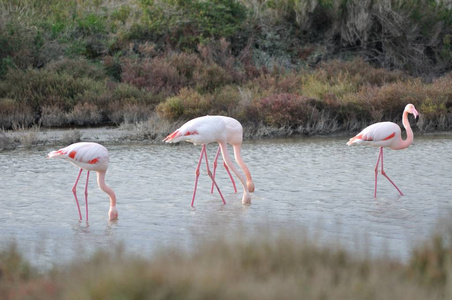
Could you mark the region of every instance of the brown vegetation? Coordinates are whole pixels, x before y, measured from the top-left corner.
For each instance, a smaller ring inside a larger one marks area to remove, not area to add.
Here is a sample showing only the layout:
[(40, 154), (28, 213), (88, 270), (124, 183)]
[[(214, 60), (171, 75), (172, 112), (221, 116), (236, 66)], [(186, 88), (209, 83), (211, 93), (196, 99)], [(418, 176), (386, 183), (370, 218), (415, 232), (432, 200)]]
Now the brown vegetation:
[(59, 265), (44, 274), (37, 272), (21, 255), (14, 244), (0, 251), (0, 293), (3, 299), (208, 299), (293, 299), (297, 298), (310, 299), (449, 299), (451, 295), (451, 258), (452, 252), (448, 233), (434, 235), (430, 240), (415, 248), (408, 263), (401, 263), (391, 259), (375, 258), (350, 253), (333, 245), (321, 245), (309, 238), (296, 238), (281, 234), (265, 237), (247, 239), (205, 241), (189, 252), (172, 248), (164, 249), (148, 258), (134, 256), (126, 253), (119, 247), (110, 251), (101, 251), (85, 259), (78, 259), (69, 265)]
[(169, 1), (78, 1), (2, 0), (0, 19), (0, 127), (4, 129), (26, 128), (35, 125), (47, 127), (113, 125), (146, 121), (158, 113), (163, 120), (178, 121), (208, 114), (225, 114), (238, 119), (253, 130), (265, 127), (289, 134), (326, 134), (339, 131), (355, 131), (370, 123), (382, 120), (399, 121), (404, 105), (410, 102), (416, 105), (421, 114), (418, 126), (420, 131), (450, 130), (452, 125), (452, 98), (451, 93), (452, 50), (451, 45), (452, 23), (452, 8), (444, 1), (296, 1), (278, 0), (261, 3), (227, 0), (179, 2)]

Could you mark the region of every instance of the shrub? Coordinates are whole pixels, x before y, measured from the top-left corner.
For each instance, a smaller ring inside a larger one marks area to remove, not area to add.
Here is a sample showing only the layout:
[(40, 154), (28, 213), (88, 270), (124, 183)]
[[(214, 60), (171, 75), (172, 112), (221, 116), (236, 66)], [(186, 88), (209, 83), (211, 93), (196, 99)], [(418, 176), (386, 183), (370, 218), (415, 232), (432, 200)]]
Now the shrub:
[(347, 79), (341, 80), (335, 79), (337, 80), (331, 81), (319, 80), (315, 74), (305, 76), (302, 84), (302, 88), (303, 94), (309, 97), (320, 99), (324, 99), (331, 95), (333, 95), (338, 98), (342, 98), (343, 96), (356, 91), (356, 87), (354, 82)]
[(298, 73), (294, 71), (286, 71), (283, 69), (273, 69), (273, 73), (262, 74), (247, 84), (248, 87), (257, 86), (261, 94), (265, 95), (283, 93), (301, 93), (303, 84), (303, 73)]
[(42, 126), (49, 127), (54, 127), (63, 126), (67, 124), (67, 116), (65, 112), (58, 106), (54, 105), (55, 106), (43, 106), (42, 108), (40, 122)]
[(203, 64), (201, 68), (200, 68), (195, 71), (194, 78), (196, 83), (196, 87), (199, 91), (210, 92), (214, 91), (215, 89), (220, 87), (226, 85), (234, 83), (234, 79), (231, 74), (219, 66), (215, 64)]
[(360, 106), (366, 109), (373, 122), (378, 122), (383, 120), (387, 120), (396, 122), (400, 122), (401, 118), (401, 115), (406, 104), (411, 103), (417, 105), (422, 102), (426, 94), (422, 84), (418, 79), (414, 81), (406, 82), (399, 82), (385, 85), (381, 87), (371, 86), (363, 86), (357, 93), (348, 95), (352, 102), (355, 101)]
[(213, 95), (211, 104), (212, 106), (212, 113), (216, 114), (234, 116), (238, 115), (243, 108), (240, 102), (241, 96), (238, 87), (229, 85), (215, 91)]
[(320, 63), (316, 68), (314, 75), (317, 80), (328, 82), (332, 84), (342, 83), (345, 81), (349, 83), (353, 83), (354, 86), (359, 87), (363, 85), (380, 86), (390, 83), (405, 81), (409, 78), (406, 74), (399, 70), (390, 71), (382, 68), (377, 68), (372, 66), (359, 57), (356, 57), (351, 60), (346, 60), (346, 61), (335, 59)]
[(450, 282), (451, 263), (452, 251), (449, 239), (451, 235), (438, 234), (434, 234), (430, 240), (414, 248), (411, 255), (409, 263), (409, 274), (419, 280), (423, 284), (434, 288), (438, 288), (446, 285), (448, 281)]
[(6, 16), (2, 14), (0, 17), (0, 78), (4, 78), (9, 68), (19, 68), (24, 69), (33, 65), (37, 52), (35, 44), (35, 40), (37, 33), (35, 27), (28, 27), (22, 22), (6, 19)]
[(160, 116), (164, 118), (172, 120), (183, 119), (190, 119), (204, 115), (209, 114), (211, 109), (211, 95), (202, 95), (195, 91), (187, 88), (183, 88), (177, 96), (171, 97), (167, 99), (162, 103), (157, 106), (157, 110)]
[(232, 0), (218, 0), (200, 1), (196, 0), (182, 1), (158, 1), (140, 0), (138, 3), (140, 9), (143, 13), (141, 21), (146, 27), (149, 32), (154, 36), (154, 40), (160, 39), (170, 43), (173, 48), (191, 51), (196, 50), (197, 45), (205, 40), (223, 37), (229, 37), (237, 33), (242, 27), (247, 15), (246, 7), (239, 2)]
[(78, 125), (95, 125), (100, 123), (102, 119), (101, 113), (99, 109), (95, 104), (85, 102), (83, 103), (77, 103), (74, 107), (72, 111), (66, 115), (69, 122)]
[(7, 136), (4, 132), (0, 132), (0, 151), (7, 150), (13, 150), (16, 148), (16, 144), (13, 138), (9, 136)]
[(52, 73), (65, 74), (72, 76), (74, 78), (81, 78), (85, 77), (96, 81), (105, 79), (106, 75), (104, 71), (99, 66), (94, 64), (83, 58), (72, 59), (68, 58), (64, 58), (64, 59), (52, 61), (44, 69)]
[(193, 87), (196, 83), (196, 79), (194, 78), (194, 74), (198, 69), (202, 68), (203, 63), (199, 57), (195, 54), (186, 53), (173, 53), (165, 57), (165, 59), (168, 63), (170, 65), (176, 69), (178, 73), (184, 78), (184, 82), (186, 87)]
[(71, 76), (65, 73), (58, 74), (45, 70), (29, 70), (25, 71), (17, 70), (10, 70), (7, 74), (5, 80), (0, 82), (0, 96), (3, 92), (5, 97), (16, 99), (17, 102), (23, 103), (31, 108), (34, 113), (39, 114), (41, 106), (45, 105), (50, 106), (59, 106), (65, 110), (69, 109), (75, 104), (74, 98), (88, 88), (92, 81), (80, 79), (75, 79)]
[(281, 93), (283, 94), (275, 94), (261, 99), (255, 104), (260, 117), (267, 125), (279, 127), (295, 127), (305, 125), (313, 118), (318, 115), (318, 111), (310, 105), (310, 98), (293, 94)]
[(108, 96), (110, 100), (108, 101), (117, 101), (135, 103), (147, 104), (155, 106), (159, 101), (160, 98), (156, 97), (151, 94), (134, 86), (123, 83), (118, 84), (112, 84), (108, 92), (112, 94)]
[(31, 125), (35, 121), (35, 117), (30, 107), (23, 103), (19, 103), (13, 99), (7, 98), (0, 98), (0, 128), (7, 129), (15, 128), (20, 127), (27, 127)]
[(141, 104), (126, 102), (116, 101), (109, 104), (107, 111), (108, 118), (114, 123), (118, 125), (122, 123), (129, 124), (133, 124), (144, 121), (148, 120), (153, 114), (153, 109), (145, 104)]
[(122, 81), (154, 94), (161, 94), (167, 96), (173, 95), (184, 85), (184, 78), (175, 67), (171, 66), (169, 62), (160, 57), (158, 58), (132, 61), (130, 60), (125, 61), (122, 65)]

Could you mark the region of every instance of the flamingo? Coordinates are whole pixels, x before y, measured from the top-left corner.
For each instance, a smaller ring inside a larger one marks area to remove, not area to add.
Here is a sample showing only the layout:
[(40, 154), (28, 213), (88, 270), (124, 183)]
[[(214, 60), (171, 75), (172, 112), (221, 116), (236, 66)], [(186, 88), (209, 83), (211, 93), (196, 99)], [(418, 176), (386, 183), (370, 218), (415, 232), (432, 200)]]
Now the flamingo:
[(86, 220), (88, 223), (88, 184), (90, 171), (97, 171), (97, 181), (101, 190), (108, 194), (110, 199), (109, 220), (116, 220), (118, 217), (118, 211), (116, 207), (116, 197), (114, 192), (105, 182), (105, 177), (109, 161), (109, 157), (108, 150), (103, 146), (97, 143), (89, 142), (78, 142), (70, 145), (66, 147), (49, 153), (47, 158), (58, 158), (66, 160), (80, 168), (80, 171), (72, 189), (78, 209), (80, 220), (82, 220), (82, 216), (79, 203), (76, 192), (76, 188), (83, 170), (87, 171), (85, 190), (86, 216)]
[[(223, 160), (227, 167), (233, 171), (239, 179), (242, 185), (243, 189), (242, 204), (251, 204), (250, 192), (242, 175), (234, 165), (229, 155), (227, 147), (228, 141), (236, 145), (234, 149), (237, 159), (240, 155), (239, 147), (241, 138), (235, 137), (234, 133), (241, 132), (237, 130), (228, 130), (228, 124), (232, 124), (228, 117), (220, 116), (203, 116), (191, 120), (182, 125), (179, 129), (168, 135), (163, 141), (169, 143), (173, 143), (181, 141), (191, 142), (195, 145), (202, 145), (201, 153), (195, 173), (196, 174), (195, 183), (191, 206), (193, 207), (196, 193), (200, 167), (203, 157), (205, 157), (207, 167), (207, 171), (213, 183), (216, 187), (221, 197), (224, 204), (226, 203), (222, 194), (209, 168), (206, 150), (206, 144), (216, 142), (219, 144), (219, 148), (222, 154)], [(248, 174), (250, 182), (248, 185), (254, 187), (247, 167), (245, 173)], [(241, 167), (246, 166), (244, 163), (240, 163)], [(229, 128), (235, 128), (233, 126)]]
[(383, 148), (387, 147), (394, 150), (399, 150), (407, 148), (413, 141), (414, 137), (408, 118), (408, 114), (412, 114), (416, 118), (419, 114), (414, 105), (412, 104), (407, 104), (403, 112), (402, 119), (402, 123), (406, 131), (407, 138), (404, 141), (401, 136), (401, 128), (396, 124), (392, 122), (378, 122), (367, 127), (347, 142), (347, 145), (367, 145), (380, 148), (380, 149), (375, 168), (375, 181), (374, 198), (376, 198), (377, 190), (377, 183), (378, 167), (381, 159), (381, 174), (386, 177), (403, 197), (403, 194), (393, 181), (388, 177), (383, 168)]

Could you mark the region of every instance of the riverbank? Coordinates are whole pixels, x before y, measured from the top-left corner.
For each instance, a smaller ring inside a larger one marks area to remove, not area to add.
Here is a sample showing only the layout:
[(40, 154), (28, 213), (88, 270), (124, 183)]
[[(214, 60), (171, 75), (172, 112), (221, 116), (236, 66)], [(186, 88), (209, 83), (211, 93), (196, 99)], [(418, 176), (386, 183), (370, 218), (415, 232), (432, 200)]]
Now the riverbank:
[[(172, 123), (159, 120), (155, 121), (140, 122), (133, 124), (123, 124), (119, 126), (114, 126), (87, 128), (41, 128), (36, 126), (29, 129), (9, 130), (0, 131), (0, 151), (19, 149), (27, 149), (39, 146), (62, 146), (83, 141), (95, 142), (106, 145), (112, 144), (129, 143), (158, 144), (162, 142), (166, 135), (173, 131), (183, 124), (183, 121)], [(279, 138), (305, 138), (322, 136), (323, 137), (343, 137), (346, 139), (354, 135), (357, 132), (350, 132), (340, 131), (322, 134), (310, 135), (303, 134), (296, 130), (282, 127), (279, 128), (262, 125), (251, 127), (244, 127), (244, 140), (249, 140)], [(448, 136), (452, 135), (452, 131), (437, 131), (423, 132), (415, 129), (415, 136)]]

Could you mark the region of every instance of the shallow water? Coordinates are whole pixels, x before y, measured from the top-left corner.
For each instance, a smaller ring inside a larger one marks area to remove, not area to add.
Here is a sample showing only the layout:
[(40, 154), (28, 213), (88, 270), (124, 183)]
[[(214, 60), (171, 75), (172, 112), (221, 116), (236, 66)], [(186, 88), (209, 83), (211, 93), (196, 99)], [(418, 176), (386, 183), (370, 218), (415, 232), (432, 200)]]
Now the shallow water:
[[(194, 209), (190, 208), (194, 179), (194, 172), (201, 148), (187, 143), (178, 145), (109, 145), (110, 165), (106, 180), (118, 196), (119, 221), (107, 222), (108, 198), (97, 186), (94, 173), (89, 177), (89, 225), (84, 221), (80, 222), (71, 189), (79, 170), (65, 161), (44, 159), (51, 148), (12, 151), (0, 153), (0, 235), (1, 247), (14, 240), (33, 264), (45, 269), (91, 252), (95, 249), (107, 249), (122, 243), (126, 251), (143, 254), (150, 253), (165, 246), (175, 246), (189, 249), (200, 239), (213, 239), (219, 236), (233, 237), (243, 232), (263, 234), (270, 229), (281, 229), (295, 238), (311, 232), (324, 241), (340, 242), (344, 247), (375, 256), (383, 255), (403, 260), (407, 259), (413, 246), (427, 237), (441, 219), (450, 217), (452, 197), (450, 167), (452, 163), (452, 136), (427, 137), (415, 137), (413, 145), (402, 151), (385, 150), (385, 170), (405, 194), (402, 198), (388, 181), (380, 175), (377, 199), (373, 198), (374, 170), (378, 149), (369, 147), (346, 147), (347, 138), (318, 138), (248, 141), (244, 143), (242, 154), (252, 173), (256, 188), (250, 207), (241, 204), (241, 186), (236, 179), (239, 191), (236, 195), (223, 167), (218, 169), (218, 182), (228, 204), (223, 205), (218, 193), (210, 194), (210, 182), (203, 164)], [(83, 192), (86, 172), (82, 174), (78, 189), (83, 218), (85, 219)], [(216, 145), (208, 145), (210, 164), (216, 151)]]

